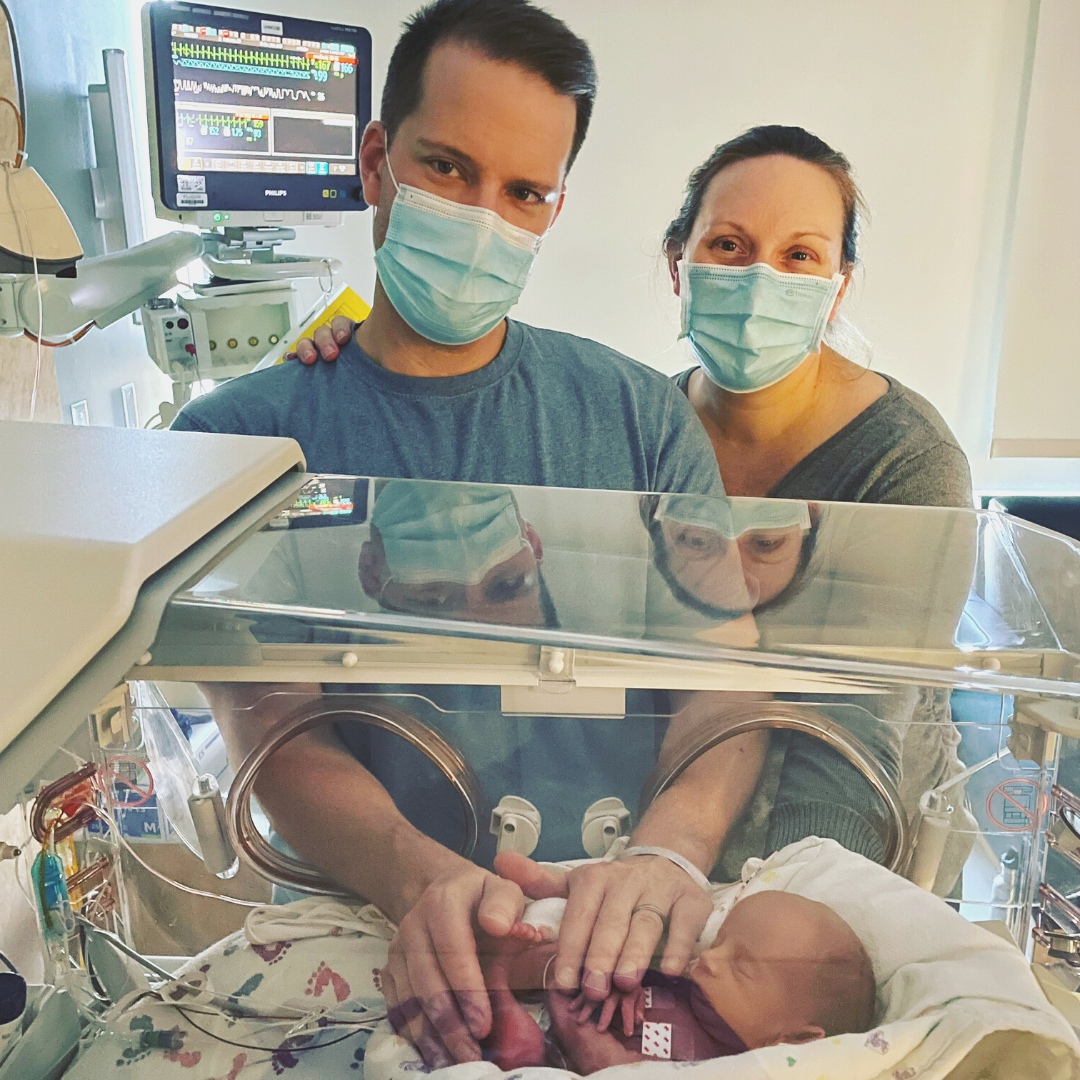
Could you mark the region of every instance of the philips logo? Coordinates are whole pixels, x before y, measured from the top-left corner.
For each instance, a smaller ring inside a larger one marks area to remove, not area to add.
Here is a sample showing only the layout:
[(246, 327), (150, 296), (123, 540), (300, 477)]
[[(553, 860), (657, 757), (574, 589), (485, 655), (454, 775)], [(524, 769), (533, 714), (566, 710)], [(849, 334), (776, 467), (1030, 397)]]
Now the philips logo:
[(287, 196), (287, 189), (264, 189), (264, 196), (269, 197), (283, 197)]

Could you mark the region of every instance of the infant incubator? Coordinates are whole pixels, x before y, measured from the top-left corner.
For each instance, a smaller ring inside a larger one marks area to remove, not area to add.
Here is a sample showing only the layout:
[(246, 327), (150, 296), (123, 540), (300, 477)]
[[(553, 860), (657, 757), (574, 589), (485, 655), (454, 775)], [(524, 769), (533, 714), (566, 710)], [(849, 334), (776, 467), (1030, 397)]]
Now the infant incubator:
[[(356, 935), (384, 952), (394, 929), (349, 886), (350, 849), (332, 847), (341, 803), (310, 764), (314, 744), (343, 749), (377, 779), (412, 826), (485, 868), (504, 850), (551, 863), (618, 857), (654, 803), (708, 766), (730, 783), (723, 756), (751, 736), (762, 751), (721, 841), (710, 882), (793, 888), (815, 867), (864, 911), (896, 891), (897, 910), (957, 913), (1035, 970), (1048, 1018), (1031, 1027), (1030, 1076), (1076, 1076), (1080, 1010), (1080, 796), (1080, 550), (1071, 540), (996, 512), (791, 502), (308, 475), (291, 441), (0, 425), (3, 460), (27, 463), (4, 477), (4, 714), (0, 727), (0, 884), (5, 915), (0, 950), (30, 986), (1, 1080), (96, 1073), (200, 1076), (211, 1044), (227, 1048), (237, 1076), (379, 1074), (363, 1050), (386, 1010), (375, 987), (335, 998), (333, 962), (268, 1007), (254, 989), (202, 987), (177, 1026), (132, 1026), (134, 1000), (174, 1008), (197, 954), (224, 964), (227, 939), (274, 954), (274, 979), (305, 946), (282, 930), (276, 904), (323, 896), (342, 942)], [(914, 1077), (894, 1034), (922, 1014), (899, 1011), (898, 977), (874, 952), (889, 1076)], [(949, 1068), (992, 1068), (1012, 1022), (989, 1020)], [(309, 844), (287, 805), (301, 799), (321, 839)], [(800, 841), (816, 834), (855, 854)], [(830, 903), (825, 883), (805, 893)], [(716, 812), (707, 797), (690, 817)]]

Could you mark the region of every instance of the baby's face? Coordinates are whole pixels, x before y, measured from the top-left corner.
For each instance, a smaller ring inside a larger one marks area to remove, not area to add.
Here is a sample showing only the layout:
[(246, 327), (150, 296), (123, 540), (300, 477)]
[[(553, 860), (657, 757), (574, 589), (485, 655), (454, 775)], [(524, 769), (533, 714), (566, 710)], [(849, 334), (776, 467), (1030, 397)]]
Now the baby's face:
[(755, 894), (737, 903), (722, 925), (713, 945), (688, 968), (688, 977), (698, 985), (715, 1010), (749, 1048), (821, 1038), (825, 1031), (806, 1020), (810, 1015), (812, 978), (804, 977), (831, 954), (832, 930), (822, 906), (788, 893), (772, 891)]

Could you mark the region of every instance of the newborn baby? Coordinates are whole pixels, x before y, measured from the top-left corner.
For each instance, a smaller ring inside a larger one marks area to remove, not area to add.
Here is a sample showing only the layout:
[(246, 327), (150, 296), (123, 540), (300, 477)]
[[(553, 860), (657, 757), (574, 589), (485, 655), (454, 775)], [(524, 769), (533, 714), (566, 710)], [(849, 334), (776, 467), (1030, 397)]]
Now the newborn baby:
[[(871, 963), (860, 941), (842, 919), (826, 906), (789, 893), (767, 890), (736, 902), (713, 941), (679, 978), (648, 971), (640, 988), (626, 993), (616, 992), (600, 1005), (551, 990), (544, 994), (555, 1044), (581, 1073), (649, 1058), (691, 1061), (731, 1055), (777, 1043), (798, 1043), (872, 1027), (876, 992)], [(493, 1023), (485, 1054), (503, 1069), (546, 1064), (557, 1065), (538, 1025), (514, 992), (545, 987), (545, 976), (555, 954), (554, 933), (558, 916), (543, 926), (541, 908), (566, 903), (548, 899), (531, 906), (504, 942), (503, 951), (485, 964), (485, 979), (491, 996)]]

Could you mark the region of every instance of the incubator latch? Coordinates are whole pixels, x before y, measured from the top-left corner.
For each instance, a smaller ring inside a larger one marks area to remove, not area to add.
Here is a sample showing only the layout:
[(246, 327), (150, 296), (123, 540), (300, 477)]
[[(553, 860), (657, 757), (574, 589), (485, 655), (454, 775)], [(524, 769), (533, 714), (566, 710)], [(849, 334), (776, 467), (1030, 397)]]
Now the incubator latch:
[(108, 694), (91, 715), (96, 740), (103, 749), (127, 745), (132, 742), (132, 704), (127, 684), (123, 682)]
[(621, 799), (613, 796), (595, 801), (585, 812), (582, 822), (582, 845), (590, 858), (601, 858), (606, 855), (614, 843), (622, 836), (629, 836), (632, 824), (630, 814)]
[(952, 822), (953, 808), (944, 792), (935, 789), (924, 793), (920, 798), (918, 819), (911, 858), (906, 876), (910, 881), (927, 891), (933, 890)]
[(188, 804), (200, 847), (204, 863), (208, 871), (225, 880), (232, 878), (239, 871), (239, 860), (229, 840), (224, 802), (217, 782), (213, 775), (205, 774), (196, 778), (194, 789), (188, 797)]
[(1049, 960), (1063, 960), (1072, 967), (1080, 967), (1080, 911), (1072, 901), (1046, 882), (1039, 885), (1038, 903), (1034, 909), (1035, 923), (1033, 930), (1034, 946), (1033, 963), (1046, 965)]
[(525, 856), (530, 856), (538, 844), (541, 831), (541, 815), (535, 806), (527, 800), (516, 796), (509, 795), (503, 797), (496, 808), (492, 811), (489, 832), (498, 837), (497, 852), (513, 851)]
[[(566, 684), (567, 690), (574, 685), (574, 650), (570, 649), (541, 646), (538, 673), (541, 684)], [(553, 688), (549, 685), (545, 685), (548, 690)]]

